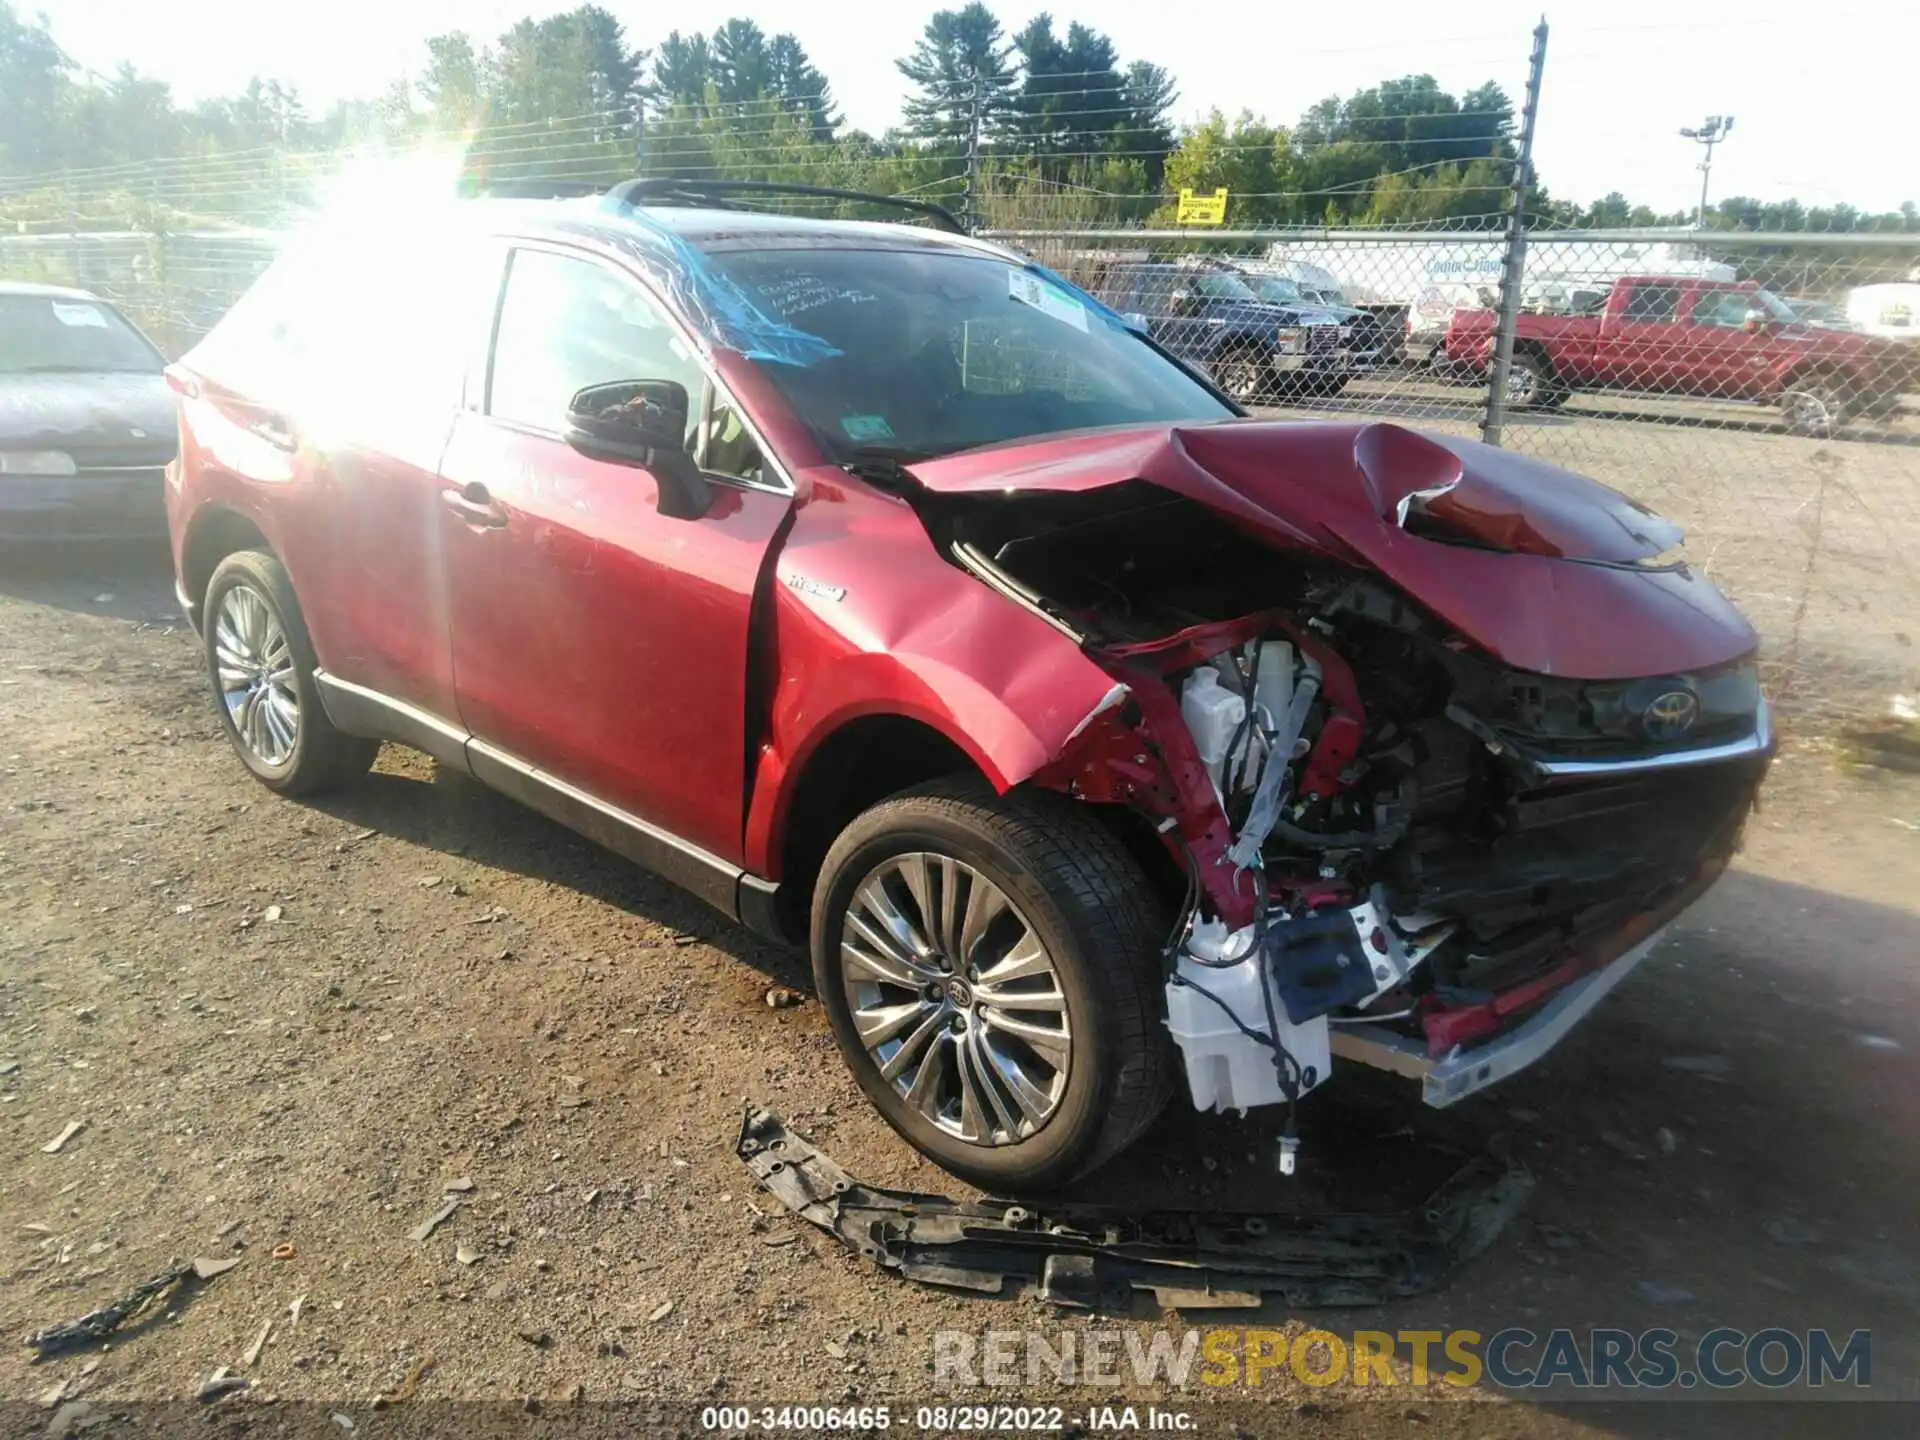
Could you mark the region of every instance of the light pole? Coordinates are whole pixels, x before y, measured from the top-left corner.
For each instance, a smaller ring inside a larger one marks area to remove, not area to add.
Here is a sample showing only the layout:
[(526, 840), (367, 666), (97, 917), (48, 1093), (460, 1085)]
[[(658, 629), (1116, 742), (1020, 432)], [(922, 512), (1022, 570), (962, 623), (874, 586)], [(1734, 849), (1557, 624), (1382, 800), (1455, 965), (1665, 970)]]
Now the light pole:
[(1696, 219), (1696, 228), (1704, 230), (1706, 226), (1708, 191), (1714, 146), (1726, 138), (1734, 126), (1734, 117), (1712, 115), (1699, 128), (1683, 128), (1679, 133), (1684, 137), (1695, 141), (1705, 146), (1705, 155), (1699, 166), (1702, 176), (1700, 199)]

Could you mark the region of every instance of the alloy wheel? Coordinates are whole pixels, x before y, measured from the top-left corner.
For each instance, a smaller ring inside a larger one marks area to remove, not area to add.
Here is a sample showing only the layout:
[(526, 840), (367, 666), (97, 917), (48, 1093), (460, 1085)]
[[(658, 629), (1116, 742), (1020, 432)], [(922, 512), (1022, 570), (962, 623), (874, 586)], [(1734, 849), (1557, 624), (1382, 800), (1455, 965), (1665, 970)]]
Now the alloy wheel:
[(1219, 382), (1222, 389), (1235, 401), (1243, 405), (1255, 403), (1260, 397), (1262, 389), (1262, 367), (1256, 359), (1246, 356), (1238, 356), (1222, 362), (1219, 368)]
[(1002, 889), (979, 871), (953, 857), (917, 851), (888, 858), (868, 873), (856, 888), (844, 919), (840, 972), (850, 1015), (863, 1047), (884, 1080), (927, 1122), (968, 1143), (992, 1148), (1030, 1138), (1055, 1113), (1065, 1093), (1073, 1051), (1069, 1010), (1055, 962), (1036, 932)]
[(1515, 406), (1525, 406), (1534, 403), (1539, 387), (1538, 375), (1528, 366), (1516, 364), (1509, 369), (1506, 393), (1507, 402)]
[(1824, 438), (1830, 436), (1836, 424), (1835, 407), (1827, 394), (1819, 388), (1794, 390), (1787, 395), (1785, 405), (1787, 423), (1790, 431), (1802, 435)]
[(301, 716), (292, 649), (285, 631), (265, 599), (247, 584), (235, 584), (222, 595), (215, 623), (215, 650), (218, 687), (236, 736), (251, 755), (263, 764), (276, 767), (288, 763), (299, 740)]

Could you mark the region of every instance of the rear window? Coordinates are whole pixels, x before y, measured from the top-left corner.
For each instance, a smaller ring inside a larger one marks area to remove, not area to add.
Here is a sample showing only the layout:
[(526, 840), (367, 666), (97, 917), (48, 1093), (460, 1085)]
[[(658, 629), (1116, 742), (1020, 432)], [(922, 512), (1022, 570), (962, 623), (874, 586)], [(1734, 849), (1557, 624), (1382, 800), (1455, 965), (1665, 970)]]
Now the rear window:
[(0, 373), (158, 373), (163, 367), (162, 358), (150, 343), (110, 306), (91, 300), (49, 296), (0, 294)]
[(1631, 287), (1622, 312), (1622, 320), (1643, 323), (1667, 323), (1675, 320), (1681, 291), (1677, 286), (1654, 284), (1639, 284)]
[(382, 406), (459, 404), (467, 362), (483, 337), (498, 283), (489, 288), (485, 266), (489, 250), (477, 233), (385, 233), (375, 230), (329, 228), (298, 235), (186, 359), (193, 369), (242, 393), (289, 406), (318, 400)]

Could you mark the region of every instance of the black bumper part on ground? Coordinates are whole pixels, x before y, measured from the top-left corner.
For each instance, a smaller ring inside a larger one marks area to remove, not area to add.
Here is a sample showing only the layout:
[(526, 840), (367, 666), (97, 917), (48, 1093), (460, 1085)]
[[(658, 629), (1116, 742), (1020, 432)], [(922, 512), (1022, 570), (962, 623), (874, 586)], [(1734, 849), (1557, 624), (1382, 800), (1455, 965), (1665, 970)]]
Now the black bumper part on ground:
[(1523, 1205), (1534, 1183), (1526, 1171), (1483, 1160), (1471, 1163), (1415, 1212), (1377, 1215), (1266, 1215), (1171, 1211), (1131, 1214), (1107, 1207), (1066, 1204), (1041, 1210), (991, 1201), (975, 1204), (863, 1185), (763, 1109), (746, 1112), (736, 1151), (761, 1184), (786, 1207), (883, 1267), (920, 1282), (989, 1294), (1003, 1293), (1009, 1281), (1036, 1287), (1042, 1299), (1074, 1308), (1125, 1309), (1134, 1291), (1150, 1291), (1167, 1308), (1253, 1308), (1274, 1297), (1301, 1306), (1375, 1304), (1435, 1290), (1461, 1264), (1486, 1249)]

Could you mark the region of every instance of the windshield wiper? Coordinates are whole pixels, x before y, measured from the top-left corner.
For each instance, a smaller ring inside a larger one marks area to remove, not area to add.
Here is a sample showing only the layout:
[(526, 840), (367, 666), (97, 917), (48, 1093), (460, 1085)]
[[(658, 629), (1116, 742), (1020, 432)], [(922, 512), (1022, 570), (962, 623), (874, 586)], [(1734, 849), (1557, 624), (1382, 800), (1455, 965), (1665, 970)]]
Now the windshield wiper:
[(947, 451), (926, 447), (875, 445), (859, 445), (846, 452), (850, 456), (841, 467), (850, 474), (887, 488), (898, 490), (906, 488), (913, 480), (907, 468), (910, 464), (937, 458)]

